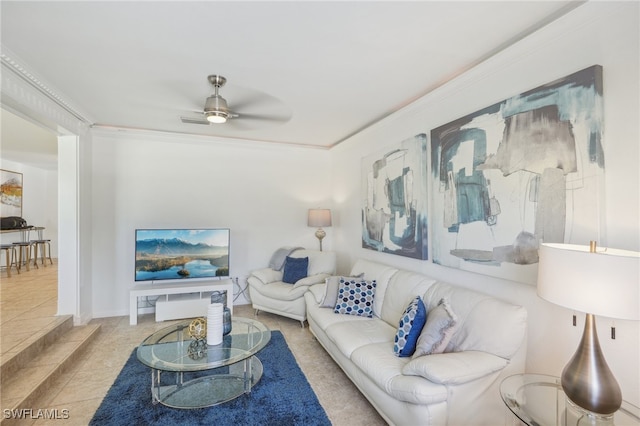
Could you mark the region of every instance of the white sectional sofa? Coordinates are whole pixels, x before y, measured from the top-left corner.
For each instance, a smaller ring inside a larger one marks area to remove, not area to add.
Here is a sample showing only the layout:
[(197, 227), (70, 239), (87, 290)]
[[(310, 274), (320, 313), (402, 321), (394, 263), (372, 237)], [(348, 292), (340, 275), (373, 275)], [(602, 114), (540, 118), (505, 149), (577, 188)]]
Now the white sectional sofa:
[[(377, 280), (372, 317), (338, 314), (332, 309), (320, 305), (324, 297), (326, 284), (313, 285), (305, 295), (309, 328), (321, 344), (386, 421), (395, 425), (504, 425), (506, 412), (499, 393), (499, 383), (507, 376), (524, 372), (526, 348), (526, 329), (527, 313), (525, 309), (467, 289), (440, 282), (424, 275), (400, 270), (386, 265), (359, 259), (353, 266), (350, 276), (361, 275), (364, 280)], [(446, 298), (457, 317), (458, 328), (443, 353), (415, 357), (397, 357), (393, 351), (394, 340), (400, 319), (410, 301), (417, 295), (421, 296), (429, 314), (442, 298)]]

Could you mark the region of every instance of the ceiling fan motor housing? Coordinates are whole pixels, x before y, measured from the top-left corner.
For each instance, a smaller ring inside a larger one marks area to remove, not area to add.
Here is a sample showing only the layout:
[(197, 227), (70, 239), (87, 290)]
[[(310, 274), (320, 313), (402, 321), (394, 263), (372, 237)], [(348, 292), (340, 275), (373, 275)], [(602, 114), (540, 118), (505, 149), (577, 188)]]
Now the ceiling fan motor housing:
[(218, 95), (213, 95), (208, 97), (205, 104), (204, 113), (207, 118), (210, 122), (217, 123), (224, 123), (230, 116), (228, 109), (226, 100), (222, 97)]
[(208, 81), (214, 86), (215, 92), (213, 96), (208, 97), (205, 104), (204, 113), (208, 121), (212, 123), (225, 123), (229, 119), (231, 115), (229, 112), (226, 100), (218, 94), (218, 89), (226, 83), (226, 78), (219, 75), (208, 75)]

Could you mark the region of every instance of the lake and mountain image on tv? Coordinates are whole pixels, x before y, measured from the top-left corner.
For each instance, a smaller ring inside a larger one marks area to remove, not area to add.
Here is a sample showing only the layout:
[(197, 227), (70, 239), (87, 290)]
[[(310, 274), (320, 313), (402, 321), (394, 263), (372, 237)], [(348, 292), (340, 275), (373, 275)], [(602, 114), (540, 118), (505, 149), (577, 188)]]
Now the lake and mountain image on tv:
[(178, 279), (224, 277), (229, 277), (229, 229), (140, 229), (136, 231), (135, 252), (135, 281), (174, 280)]

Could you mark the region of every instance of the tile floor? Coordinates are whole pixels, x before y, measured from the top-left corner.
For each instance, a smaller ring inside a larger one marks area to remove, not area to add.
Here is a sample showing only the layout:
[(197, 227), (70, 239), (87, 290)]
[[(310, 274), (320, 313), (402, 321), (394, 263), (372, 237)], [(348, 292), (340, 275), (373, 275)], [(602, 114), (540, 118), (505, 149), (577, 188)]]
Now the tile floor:
[[(86, 425), (91, 418), (130, 354), (143, 339), (158, 329), (167, 326), (170, 322), (156, 323), (153, 315), (141, 315), (136, 326), (129, 325), (129, 316), (93, 319), (92, 323), (102, 324), (102, 330), (94, 342), (79, 359), (77, 365), (52, 387), (35, 409), (68, 409), (70, 418), (66, 420), (35, 421), (35, 425), (55, 424)], [(260, 313), (258, 318), (273, 330), (281, 331), (333, 424), (338, 425), (382, 425), (386, 424), (318, 343), (307, 328), (301, 328), (299, 322), (266, 313)], [(57, 298), (57, 263), (52, 266), (26, 271), (8, 278), (3, 270), (0, 279), (0, 313), (1, 355), (17, 350), (43, 326), (55, 321)], [(254, 312), (249, 305), (234, 306), (234, 315), (252, 317)]]

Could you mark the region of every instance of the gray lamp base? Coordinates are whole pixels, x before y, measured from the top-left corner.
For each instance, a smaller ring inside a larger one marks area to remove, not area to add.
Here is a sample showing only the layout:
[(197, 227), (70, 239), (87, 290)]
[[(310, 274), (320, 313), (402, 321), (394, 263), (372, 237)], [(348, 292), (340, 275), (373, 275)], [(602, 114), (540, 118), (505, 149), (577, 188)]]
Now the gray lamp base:
[(578, 348), (573, 356), (562, 372), (561, 381), (563, 389), (568, 398), (578, 407), (598, 415), (608, 415), (617, 411), (621, 407), (622, 399), (620, 387), (607, 364), (600, 346), (595, 325), (595, 317), (591, 314), (587, 314), (582, 338)]

